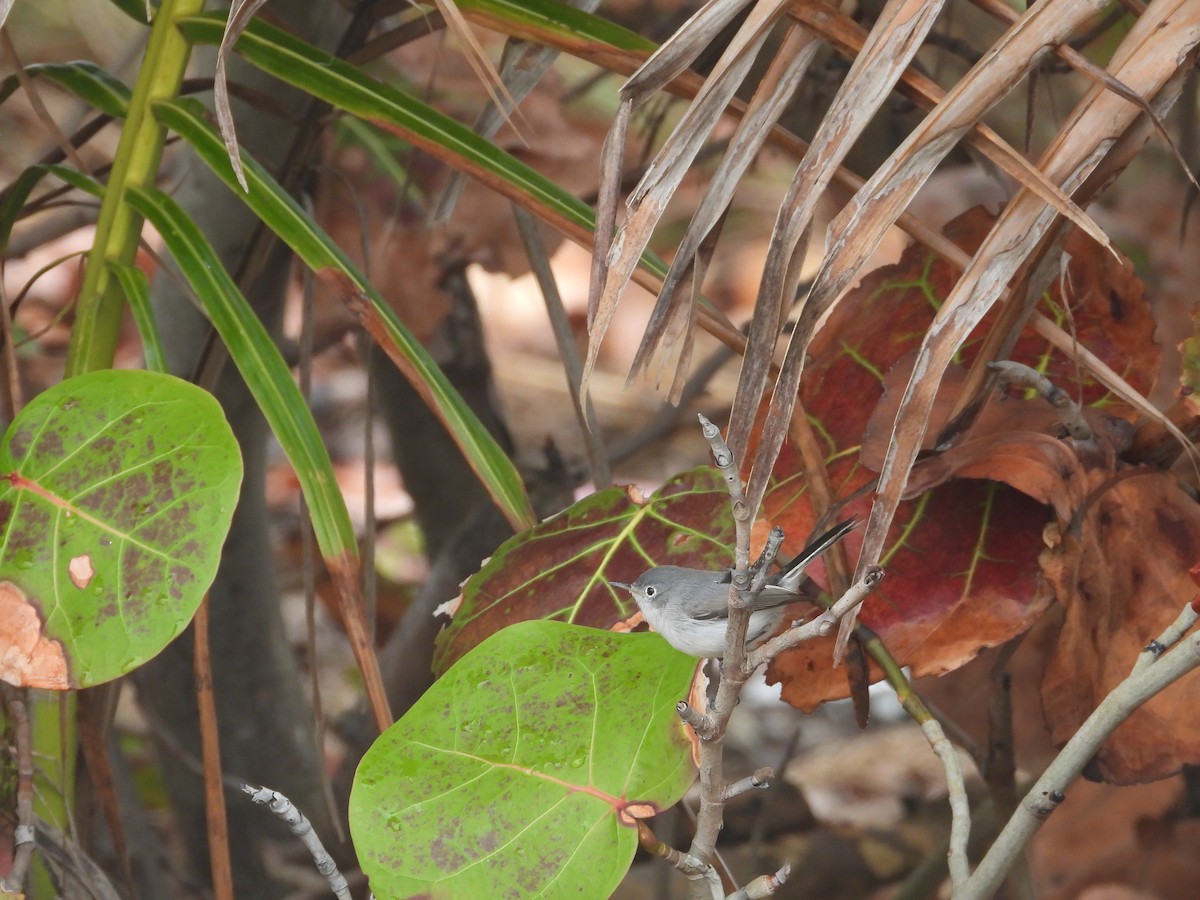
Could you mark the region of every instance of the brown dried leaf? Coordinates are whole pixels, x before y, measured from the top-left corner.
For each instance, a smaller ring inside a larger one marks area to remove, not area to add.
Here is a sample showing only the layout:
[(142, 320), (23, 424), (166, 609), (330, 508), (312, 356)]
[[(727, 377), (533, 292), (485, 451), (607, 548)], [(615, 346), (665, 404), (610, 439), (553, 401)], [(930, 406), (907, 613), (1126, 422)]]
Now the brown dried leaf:
[(0, 661), (0, 679), (16, 686), (55, 690), (66, 690), (72, 687), (65, 655), (61, 643), (43, 635), (44, 628), (40, 612), (24, 593), (13, 582), (0, 582)]
[[(599, 296), (588, 303), (598, 311), (589, 324), (589, 351), (584, 373), (585, 388), (596, 358), (598, 345), (602, 342), (618, 302), (633, 274), (667, 205), (753, 64), (783, 6), (780, 0), (758, 0), (719, 60), (712, 74), (707, 78), (678, 125), (647, 169), (645, 174), (627, 201), (628, 213), (624, 222), (619, 226), (608, 250)], [(675, 37), (692, 33), (685, 26)], [(627, 99), (634, 92), (622, 92)], [(631, 84), (639, 83), (636, 75)]]
[[(745, 458), (744, 439), (766, 383), (767, 369), (762, 363), (770, 358), (779, 336), (780, 319), (797, 291), (801, 268), (792, 261), (802, 253), (818, 202), (838, 169), (918, 50), (943, 5), (919, 0), (889, 0), (865, 41), (796, 172), (780, 208), (758, 292), (747, 353), (750, 364), (743, 368), (730, 421), (731, 449), (737, 458)], [(760, 478), (750, 486), (750, 502), (755, 505), (761, 497)]]
[[(698, 251), (729, 206), (741, 180), (789, 102), (821, 43), (809, 32), (794, 26), (786, 35), (767, 72), (763, 77), (709, 183), (703, 199), (690, 220), (687, 231), (679, 245), (630, 369), (631, 379), (645, 369), (656, 352), (663, 333), (688, 310), (684, 307), (695, 304), (695, 298), (677, 289), (690, 272)], [(672, 391), (671, 402), (678, 403), (678, 396)]]
[[(1106, 480), (1097, 472), (1094, 498), (1064, 532), (1061, 545), (1044, 559), (1043, 571), (1065, 609), (1065, 619), (1042, 686), (1043, 708), (1055, 739), (1062, 744), (1075, 732), (1103, 697), (1128, 675), (1139, 652), (1174, 620), (1181, 609), (1197, 592), (1187, 571), (1200, 559), (1200, 509), (1168, 473), (1149, 472), (1122, 480)], [(1112, 783), (1124, 784), (1158, 779), (1179, 771), (1182, 765), (1200, 763), (1200, 721), (1194, 713), (1200, 701), (1200, 673), (1192, 672), (1135, 711), (1102, 747), (1094, 761), (1094, 775)]]

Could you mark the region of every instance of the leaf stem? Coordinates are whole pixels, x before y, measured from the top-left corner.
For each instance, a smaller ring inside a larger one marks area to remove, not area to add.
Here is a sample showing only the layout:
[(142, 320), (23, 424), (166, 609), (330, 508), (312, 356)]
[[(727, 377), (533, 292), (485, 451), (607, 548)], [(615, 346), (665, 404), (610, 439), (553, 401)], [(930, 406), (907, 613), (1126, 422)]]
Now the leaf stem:
[(163, 0), (154, 19), (145, 56), (139, 71), (102, 204), (80, 294), (66, 362), (66, 376), (112, 366), (125, 304), (124, 295), (107, 262), (133, 263), (143, 220), (126, 202), (125, 192), (129, 186), (153, 186), (158, 175), (165, 133), (150, 111), (153, 103), (178, 94), (192, 47), (175, 26), (178, 19), (201, 12), (205, 0)]

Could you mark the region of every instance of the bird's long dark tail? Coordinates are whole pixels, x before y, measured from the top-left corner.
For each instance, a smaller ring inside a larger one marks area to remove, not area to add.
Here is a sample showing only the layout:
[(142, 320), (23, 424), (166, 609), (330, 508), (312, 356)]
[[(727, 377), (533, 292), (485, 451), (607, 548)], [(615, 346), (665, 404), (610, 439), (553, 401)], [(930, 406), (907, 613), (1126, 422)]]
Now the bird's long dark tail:
[(805, 568), (814, 560), (844, 537), (859, 524), (858, 518), (850, 518), (839, 523), (809, 542), (799, 554), (784, 567), (778, 578), (778, 584), (790, 590), (796, 590), (801, 582)]

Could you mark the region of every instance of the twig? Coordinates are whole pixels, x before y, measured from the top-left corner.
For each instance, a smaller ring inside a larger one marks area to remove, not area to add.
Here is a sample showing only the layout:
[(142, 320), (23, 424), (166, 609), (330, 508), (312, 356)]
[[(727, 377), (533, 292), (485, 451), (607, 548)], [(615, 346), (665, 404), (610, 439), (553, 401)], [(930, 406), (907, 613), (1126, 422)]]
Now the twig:
[[(1016, 813), (1006, 825), (962, 890), (955, 893), (957, 900), (982, 900), (993, 895), (1008, 871), (1041, 824), (1065, 798), (1065, 790), (1092, 758), (1105, 739), (1135, 710), (1160, 691), (1200, 665), (1200, 633), (1195, 633), (1150, 664), (1143, 664), (1140, 656), (1130, 675), (1110, 692), (1074, 735), (1030, 790)], [(1181, 615), (1159, 639), (1159, 643), (1166, 643), (1185, 616)]]
[(37, 818), (35, 822), (38, 849), (46, 860), (55, 863), (72, 882), (70, 890), (63, 890), (61, 895), (81, 898), (88, 897), (98, 900), (121, 900), (121, 896), (111, 883), (106, 874), (96, 862), (84, 852), (78, 844), (58, 829)]
[(339, 900), (352, 900), (347, 881), (313, 829), (310, 822), (284, 794), (264, 787), (255, 788), (243, 783), (241, 790), (255, 803), (264, 805), (287, 825), (289, 829), (308, 849), (318, 870), (328, 881), (331, 889)]
[(30, 865), (35, 841), (33, 810), (33, 785), (34, 767), (31, 740), (31, 728), (25, 697), (27, 690), (3, 684), (5, 705), (12, 720), (16, 752), (17, 782), (16, 806), (17, 822), (14, 834), (14, 851), (10, 871), (0, 882), (0, 890), (15, 893), (20, 891)]
[[(754, 512), (746, 503), (736, 461), (716, 426), (703, 416), (698, 415), (703, 433), (710, 445), (715, 462), (724, 477), (731, 500), (736, 532), (735, 563), (729, 597), (729, 616), (722, 674), (715, 699), (710, 701), (704, 729), (709, 736), (700, 742), (700, 809), (697, 816), (697, 825), (689, 855), (707, 862), (714, 854), (716, 840), (722, 826), (726, 786), (723, 774), (723, 744), (727, 726), (743, 686), (750, 674), (745, 667), (746, 659), (745, 640), (751, 612), (741, 596), (750, 586), (750, 535)], [(692, 880), (692, 898), (703, 898), (707, 880)]]
[(781, 653), (811, 639), (826, 636), (832, 632), (833, 628), (845, 615), (859, 606), (867, 594), (879, 584), (885, 574), (880, 566), (871, 566), (865, 571), (863, 576), (848, 591), (823, 613), (811, 621), (791, 629), (763, 644), (749, 654), (747, 664), (752, 666), (751, 671), (773, 659)]
[(762, 875), (752, 881), (744, 887), (730, 895), (726, 900), (757, 900), (775, 895), (786, 881), (790, 874), (791, 868), (789, 864), (785, 864), (773, 875)]
[(1156, 639), (1150, 642), (1139, 655), (1130, 674), (1137, 674), (1156, 662), (1160, 657), (1179, 642), (1195, 624), (1200, 616), (1195, 607), (1195, 601), (1186, 604), (1174, 622)]
[(713, 722), (706, 716), (692, 707), (685, 701), (680, 701), (676, 707), (677, 713), (683, 722), (693, 728), (701, 741), (710, 741), (715, 734)]
[(704, 862), (669, 846), (656, 836), (645, 820), (639, 819), (637, 823), (637, 830), (639, 845), (647, 852), (656, 857), (663, 859), (673, 866), (681, 871), (690, 878), (705, 876), (706, 870), (712, 870), (711, 866)]
[(770, 779), (775, 775), (770, 767), (764, 767), (757, 770), (750, 776), (743, 778), (736, 782), (727, 785), (723, 797), (728, 800), (747, 792), (751, 790), (768, 788)]
[(952, 814), (950, 839), (947, 856), (953, 890), (955, 897), (970, 875), (967, 850), (970, 833), (970, 806), (965, 787), (965, 781), (957, 748), (949, 741), (937, 719), (932, 717), (921, 723), (921, 728), (935, 753), (941, 761), (947, 777), (948, 799)]
[[(702, 714), (683, 702), (676, 707), (682, 719), (694, 728), (700, 739), (700, 805), (693, 842), (685, 859), (703, 861), (704, 873), (692, 875), (691, 897), (704, 898), (718, 880), (710, 861), (715, 855), (715, 841), (722, 825), (725, 802), (732, 796), (758, 786), (770, 775), (769, 770), (761, 770), (752, 777), (730, 784), (723, 777), (723, 744), (728, 723), (743, 687), (751, 674), (774, 654), (746, 650), (745, 641), (753, 600), (766, 584), (770, 565), (783, 540), (782, 529), (772, 529), (761, 557), (750, 566), (750, 537), (755, 509), (747, 502), (735, 459), (718, 429), (701, 414), (699, 420), (715, 461), (725, 480), (732, 504), (736, 533), (735, 561), (728, 600), (729, 614), (721, 676), (715, 697), (709, 698), (707, 714)], [(842, 612), (856, 607), (870, 588), (880, 580), (883, 571), (876, 567), (866, 573), (861, 581), (817, 622), (796, 629), (811, 638), (828, 632)], [(739, 898), (766, 897), (774, 894), (788, 877), (790, 868), (786, 866), (773, 875), (764, 875), (729, 896)], [(776, 650), (799, 643), (802, 637), (787, 643), (767, 642)]]
[(905, 711), (918, 723), (942, 764), (946, 776), (952, 817), (950, 838), (947, 851), (947, 859), (952, 882), (957, 887), (953, 895), (958, 900), (958, 886), (965, 882), (969, 874), (967, 858), (967, 844), (970, 833), (970, 812), (963, 773), (956, 749), (946, 737), (940, 723), (912, 687), (902, 668), (884, 645), (881, 638), (868, 627), (859, 623), (856, 630), (857, 637), (865, 650), (879, 665)]
[(588, 456), (593, 484), (599, 489), (611, 484), (611, 471), (606, 451), (599, 435), (595, 410), (590, 396), (581, 396), (582, 363), (566, 311), (536, 222), (530, 213), (516, 204), (511, 205), (527, 257), (543, 298), (566, 375), (574, 409)]
[(209, 648), (209, 608), (207, 594), (201, 602), (194, 619), (195, 646), (193, 659), (204, 771), (205, 809), (206, 813), (211, 873), (214, 895), (219, 900), (233, 900), (232, 870), (229, 852), (229, 838), (224, 794), (221, 781), (221, 766), (216, 709), (213, 692), (213, 678)]
[(1065, 390), (1053, 384), (1049, 379), (1027, 365), (1007, 360), (988, 362), (987, 367), (998, 375), (1002, 384), (1010, 383), (1020, 385), (1036, 391), (1055, 409), (1060, 413), (1064, 425), (1071, 436), (1078, 441), (1091, 441), (1094, 436), (1091, 428), (1084, 418), (1080, 405), (1071, 399)]

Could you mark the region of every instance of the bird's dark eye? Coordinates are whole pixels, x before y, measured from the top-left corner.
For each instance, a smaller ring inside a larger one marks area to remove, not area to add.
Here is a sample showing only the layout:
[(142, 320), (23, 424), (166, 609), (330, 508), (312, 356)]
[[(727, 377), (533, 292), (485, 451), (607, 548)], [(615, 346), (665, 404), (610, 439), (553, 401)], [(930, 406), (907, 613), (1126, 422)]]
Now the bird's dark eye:
[(651, 598), (655, 596), (658, 590), (653, 586), (647, 586), (645, 589), (645, 595), (647, 598)]

